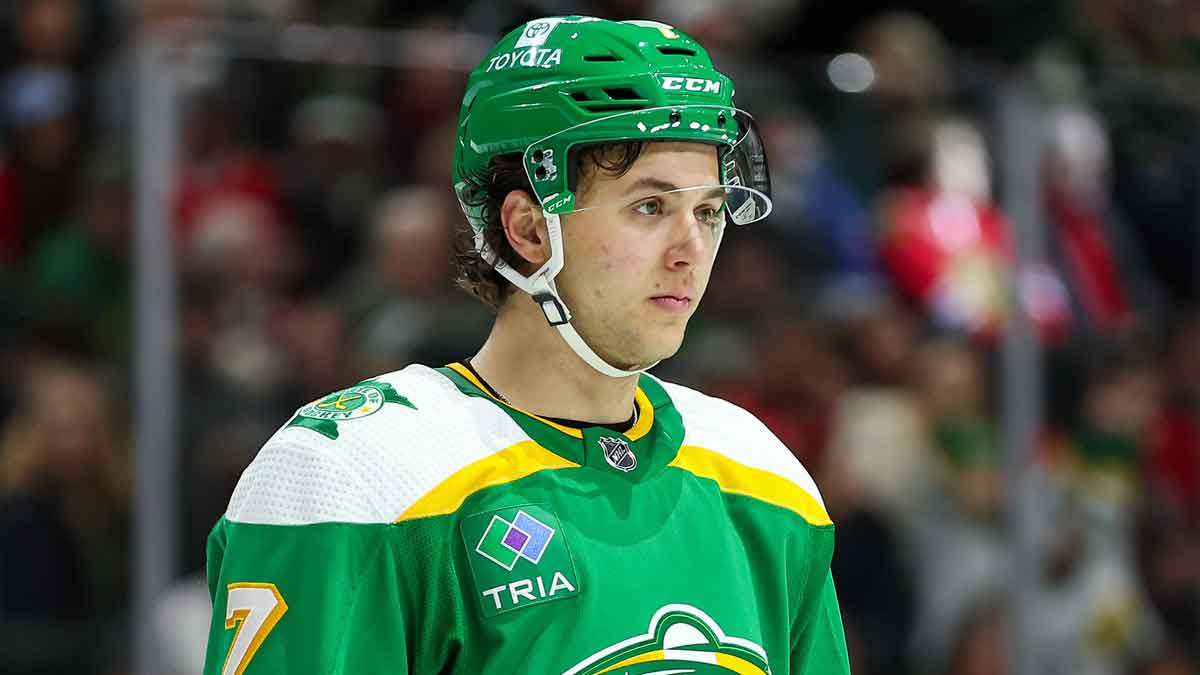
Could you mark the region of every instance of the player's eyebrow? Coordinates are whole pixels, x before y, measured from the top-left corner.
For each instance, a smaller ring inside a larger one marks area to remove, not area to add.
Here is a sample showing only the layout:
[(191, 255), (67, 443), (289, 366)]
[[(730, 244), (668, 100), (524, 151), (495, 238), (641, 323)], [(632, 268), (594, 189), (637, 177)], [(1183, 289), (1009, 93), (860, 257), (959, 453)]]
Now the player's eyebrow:
[(680, 189), (677, 185), (661, 179), (647, 176), (638, 179), (629, 185), (624, 192), (624, 195), (629, 195), (635, 192), (650, 190), (657, 192), (664, 192)]
[[(623, 194), (627, 196), (635, 192), (644, 192), (648, 191), (657, 192), (666, 192), (679, 190), (683, 189), (668, 181), (653, 177), (642, 177), (630, 184)], [(705, 193), (703, 197), (705, 199), (726, 196), (725, 188), (715, 187)]]

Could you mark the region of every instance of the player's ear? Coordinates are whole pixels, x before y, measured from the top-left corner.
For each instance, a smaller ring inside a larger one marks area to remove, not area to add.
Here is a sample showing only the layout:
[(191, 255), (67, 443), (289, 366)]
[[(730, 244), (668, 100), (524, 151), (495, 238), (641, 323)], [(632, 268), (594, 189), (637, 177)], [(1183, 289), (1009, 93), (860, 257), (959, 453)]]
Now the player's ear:
[(501, 206), (501, 220), (506, 238), (513, 250), (523, 259), (536, 266), (540, 266), (548, 260), (551, 254), (547, 228), (542, 211), (526, 191), (515, 190), (509, 192)]

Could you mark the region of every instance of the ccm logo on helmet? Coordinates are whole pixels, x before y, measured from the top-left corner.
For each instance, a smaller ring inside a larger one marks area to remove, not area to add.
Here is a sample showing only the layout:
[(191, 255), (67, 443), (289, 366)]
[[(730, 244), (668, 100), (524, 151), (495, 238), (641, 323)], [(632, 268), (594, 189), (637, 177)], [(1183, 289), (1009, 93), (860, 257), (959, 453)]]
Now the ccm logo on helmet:
[(720, 94), (720, 82), (701, 78), (666, 76), (662, 78), (662, 87), (666, 90), (685, 90), (695, 92)]

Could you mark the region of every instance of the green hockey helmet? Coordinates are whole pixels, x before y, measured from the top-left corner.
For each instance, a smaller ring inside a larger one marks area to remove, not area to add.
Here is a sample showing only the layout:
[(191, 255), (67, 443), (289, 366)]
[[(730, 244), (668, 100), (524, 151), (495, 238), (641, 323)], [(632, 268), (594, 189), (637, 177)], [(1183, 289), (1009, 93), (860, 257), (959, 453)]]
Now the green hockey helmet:
[[(582, 16), (533, 19), (503, 37), (469, 76), (458, 122), (453, 171), (454, 188), (474, 233), (477, 253), (519, 289), (531, 295), (571, 348), (592, 367), (615, 378), (639, 372), (618, 369), (597, 356), (570, 324), (571, 316), (553, 283), (564, 262), (560, 216), (598, 206), (577, 204), (570, 168), (571, 153), (588, 145), (625, 141), (688, 141), (712, 144), (718, 147), (718, 185), (686, 186), (682, 190), (722, 188), (725, 194), (716, 242), (718, 247), (725, 223), (746, 224), (764, 218), (771, 212), (770, 183), (765, 152), (751, 116), (733, 105), (733, 81), (715, 69), (706, 51), (695, 40), (667, 25), (650, 21), (611, 21)], [(535, 198), (547, 219), (551, 258), (530, 275), (516, 270), (487, 246), (483, 232), (486, 225), (482, 196), (474, 193), (494, 156), (519, 154)]]
[(465, 193), (471, 184), (464, 178), (482, 174), (493, 156), (520, 152), (537, 199), (547, 213), (566, 214), (578, 207), (566, 167), (572, 149), (589, 144), (634, 140), (699, 141), (721, 147), (720, 183), (744, 188), (730, 193), (727, 211), (732, 222), (743, 224), (763, 218), (770, 210), (770, 184), (765, 154), (751, 117), (733, 105), (733, 82), (714, 68), (706, 51), (695, 40), (665, 24), (649, 21), (614, 22), (586, 16), (540, 18), (517, 28), (501, 39), (470, 75), (459, 118), (454, 165), (455, 189), (475, 230), (483, 228), (482, 213), (465, 205), (478, 202)]

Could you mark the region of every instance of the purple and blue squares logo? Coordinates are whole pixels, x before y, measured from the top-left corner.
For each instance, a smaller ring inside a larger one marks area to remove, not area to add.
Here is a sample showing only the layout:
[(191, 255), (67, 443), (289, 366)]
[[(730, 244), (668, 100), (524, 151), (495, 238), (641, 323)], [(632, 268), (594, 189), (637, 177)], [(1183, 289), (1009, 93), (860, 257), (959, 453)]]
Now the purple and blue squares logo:
[(471, 572), (483, 615), (492, 618), (508, 611), (575, 596), (580, 593), (580, 582), (568, 545), (568, 531), (555, 513), (546, 504), (524, 503), (485, 512), (472, 514), (463, 519), (460, 527), (463, 547), (467, 552)]
[(507, 570), (511, 571), (519, 559), (523, 558), (534, 564), (538, 564), (555, 534), (555, 530), (520, 509), (510, 523), (498, 515), (494, 515), (476, 546), (476, 552)]

